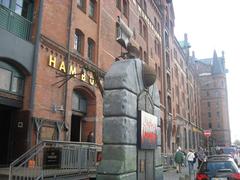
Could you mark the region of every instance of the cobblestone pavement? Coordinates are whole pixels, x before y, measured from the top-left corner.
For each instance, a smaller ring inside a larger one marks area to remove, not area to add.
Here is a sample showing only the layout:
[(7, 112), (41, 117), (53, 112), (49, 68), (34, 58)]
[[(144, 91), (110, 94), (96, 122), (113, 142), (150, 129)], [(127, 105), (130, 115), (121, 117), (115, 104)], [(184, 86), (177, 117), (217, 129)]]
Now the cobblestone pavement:
[(186, 180), (184, 179), (188, 180), (194, 180), (196, 171), (196, 166), (194, 169), (193, 174), (191, 178), (192, 179), (189, 179), (188, 167), (184, 167), (183, 166), (182, 171), (181, 173), (177, 173), (176, 170), (177, 169), (171, 169), (163, 173), (163, 176), (164, 180)]

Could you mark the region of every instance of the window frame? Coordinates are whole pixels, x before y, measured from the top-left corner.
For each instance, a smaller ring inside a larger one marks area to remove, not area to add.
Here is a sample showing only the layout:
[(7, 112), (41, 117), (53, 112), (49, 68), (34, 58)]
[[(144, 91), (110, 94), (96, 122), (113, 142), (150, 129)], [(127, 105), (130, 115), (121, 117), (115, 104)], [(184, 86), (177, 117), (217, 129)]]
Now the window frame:
[[(89, 0), (89, 4), (88, 15), (92, 20), (96, 21), (97, 17), (97, 4), (96, 0)], [(92, 10), (93, 7), (93, 14), (91, 14)]]
[[(84, 56), (84, 46), (85, 36), (83, 32), (79, 29), (75, 29), (74, 40), (74, 48), (80, 55)], [(77, 47), (75, 47), (76, 39), (77, 37)]]
[[(77, 7), (85, 13), (86, 13), (86, 0), (77, 0)], [(84, 2), (83, 3), (82, 2), (83, 6), (80, 5), (80, 1)]]
[(94, 62), (95, 60), (95, 56), (96, 44), (94, 40), (90, 38), (88, 38), (88, 56), (87, 56), (89, 61)]

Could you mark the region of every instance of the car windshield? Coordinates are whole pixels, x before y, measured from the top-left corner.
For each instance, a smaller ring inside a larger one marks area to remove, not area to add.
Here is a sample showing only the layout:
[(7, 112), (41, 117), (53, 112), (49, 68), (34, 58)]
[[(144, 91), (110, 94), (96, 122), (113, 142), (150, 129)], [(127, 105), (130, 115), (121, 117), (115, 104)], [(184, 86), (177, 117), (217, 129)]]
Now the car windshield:
[(235, 153), (235, 149), (233, 148), (223, 148), (223, 152), (226, 154), (230, 154)]
[(210, 174), (208, 173), (213, 174), (214, 172), (214, 174), (218, 172), (232, 172), (234, 173), (238, 171), (236, 165), (231, 161), (211, 161), (204, 163), (201, 167), (200, 172), (204, 172)]

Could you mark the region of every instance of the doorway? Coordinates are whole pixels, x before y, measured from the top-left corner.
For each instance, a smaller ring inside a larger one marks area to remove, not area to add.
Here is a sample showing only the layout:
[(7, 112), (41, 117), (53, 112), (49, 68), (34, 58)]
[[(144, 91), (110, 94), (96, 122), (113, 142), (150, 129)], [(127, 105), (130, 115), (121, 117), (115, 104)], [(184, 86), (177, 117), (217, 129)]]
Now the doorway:
[(10, 141), (12, 129), (11, 126), (13, 109), (9, 107), (0, 105), (0, 110), (0, 147), (0, 166), (3, 166), (8, 165), (9, 161), (9, 158), (11, 150), (11, 143), (10, 145), (11, 139)]
[(71, 139), (69, 140), (73, 141), (78, 142), (81, 140), (81, 116), (76, 115), (72, 115), (71, 122)]

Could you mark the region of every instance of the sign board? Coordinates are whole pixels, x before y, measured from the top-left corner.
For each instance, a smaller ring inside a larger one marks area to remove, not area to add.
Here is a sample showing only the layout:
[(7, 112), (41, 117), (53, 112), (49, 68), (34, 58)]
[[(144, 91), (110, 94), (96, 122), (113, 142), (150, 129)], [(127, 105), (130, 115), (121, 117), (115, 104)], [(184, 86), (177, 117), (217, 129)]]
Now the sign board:
[(211, 136), (211, 130), (205, 130), (203, 131), (204, 135), (204, 136), (209, 137)]
[(52, 147), (46, 147), (48, 148), (44, 148), (44, 155), (43, 168), (46, 169), (55, 169), (60, 168), (61, 164), (61, 150), (60, 148)]
[(157, 146), (157, 117), (151, 114), (144, 111), (139, 111), (139, 116), (138, 123), (139, 121), (138, 128), (138, 143), (141, 149), (155, 149)]

